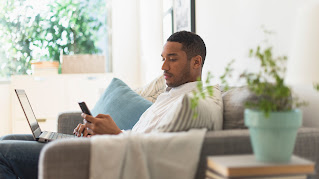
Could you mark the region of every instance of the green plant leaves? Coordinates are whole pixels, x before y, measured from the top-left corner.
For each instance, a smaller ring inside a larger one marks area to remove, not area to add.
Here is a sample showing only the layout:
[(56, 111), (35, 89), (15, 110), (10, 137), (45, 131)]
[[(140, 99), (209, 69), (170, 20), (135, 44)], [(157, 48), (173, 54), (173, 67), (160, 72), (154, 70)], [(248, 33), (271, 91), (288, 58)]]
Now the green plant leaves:
[(224, 85), (224, 91), (227, 91), (229, 89), (229, 85), (227, 81), (227, 79), (232, 77), (232, 74), (233, 70), (232, 66), (235, 61), (234, 59), (232, 60), (226, 65), (225, 69), (224, 74), (220, 76), (221, 84), (223, 87)]
[[(211, 73), (212, 72), (208, 72), (207, 75), (205, 82), (205, 86), (199, 77), (197, 80), (197, 89), (192, 92), (193, 93), (193, 97), (191, 99), (191, 108), (193, 111), (193, 117), (195, 120), (198, 116), (198, 113), (196, 112), (196, 108), (200, 99), (204, 99), (207, 97), (212, 97), (214, 94), (214, 88), (211, 84), (211, 82), (214, 77)], [(232, 60), (226, 66), (224, 74), (221, 76), (220, 77), (222, 85), (224, 85), (224, 91), (227, 91), (229, 87), (227, 80), (230, 76), (231, 78), (231, 74), (233, 71), (232, 65), (234, 62), (234, 60)]]
[(287, 59), (287, 56), (283, 56), (273, 57), (273, 50), (272, 45), (264, 48), (258, 45), (255, 49), (249, 49), (249, 57), (255, 60), (256, 59), (260, 61), (260, 72), (254, 73), (244, 72), (240, 77), (245, 79), (249, 89), (257, 96), (257, 100), (249, 101), (245, 104), (247, 108), (257, 109), (263, 111), (267, 117), (271, 111), (283, 111), (290, 110), (294, 107), (307, 104), (305, 102), (301, 102), (296, 98), (292, 98), (292, 93), (290, 88), (284, 84), (284, 74), (286, 70), (285, 64)]

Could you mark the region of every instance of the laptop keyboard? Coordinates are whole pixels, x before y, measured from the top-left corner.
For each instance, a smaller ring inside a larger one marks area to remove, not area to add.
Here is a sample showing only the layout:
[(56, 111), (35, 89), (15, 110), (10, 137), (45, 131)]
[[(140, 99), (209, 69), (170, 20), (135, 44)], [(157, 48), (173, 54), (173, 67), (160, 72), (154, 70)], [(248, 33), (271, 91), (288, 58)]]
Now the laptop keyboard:
[(54, 132), (50, 132), (45, 131), (43, 132), (43, 136), (45, 136), (50, 135), (46, 138), (53, 139), (57, 139), (68, 138), (72, 138), (76, 137), (73, 135), (58, 133)]

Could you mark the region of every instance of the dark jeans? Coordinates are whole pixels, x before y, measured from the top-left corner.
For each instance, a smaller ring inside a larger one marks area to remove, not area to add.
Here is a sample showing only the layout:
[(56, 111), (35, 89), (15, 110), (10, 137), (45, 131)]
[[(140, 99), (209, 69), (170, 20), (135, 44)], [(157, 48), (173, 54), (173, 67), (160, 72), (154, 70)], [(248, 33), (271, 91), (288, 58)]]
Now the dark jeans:
[(46, 143), (40, 143), (34, 140), (31, 134), (14, 134), (12, 135), (7, 135), (0, 138), (0, 178), (9, 179), (14, 179), (18, 178), (23, 179), (36, 179), (38, 174), (38, 163), (40, 152), (43, 147)]

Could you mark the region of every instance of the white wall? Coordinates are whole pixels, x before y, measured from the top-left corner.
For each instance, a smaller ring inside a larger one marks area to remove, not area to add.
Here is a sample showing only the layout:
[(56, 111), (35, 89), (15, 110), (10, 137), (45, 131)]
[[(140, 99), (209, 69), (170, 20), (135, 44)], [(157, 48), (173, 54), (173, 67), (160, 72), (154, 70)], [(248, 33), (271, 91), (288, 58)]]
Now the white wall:
[(11, 104), (10, 87), (10, 83), (8, 82), (0, 82), (0, 110), (1, 117), (0, 120), (0, 136), (11, 133), (11, 114), (10, 116), (11, 108)]
[(140, 41), (139, 32), (140, 28), (139, 19), (139, 0), (113, 0), (112, 3), (112, 57), (113, 71), (114, 75), (118, 77), (128, 84), (133, 87), (141, 85), (140, 84)]
[(308, 102), (308, 105), (306, 106), (301, 107), (301, 109), (303, 113), (303, 125), (309, 127), (319, 127), (319, 102), (319, 92), (314, 90), (312, 86), (313, 85), (294, 85), (293, 88), (294, 92), (304, 101)]
[(161, 71), (162, 64), (162, 60), (161, 55), (163, 43), (162, 36), (162, 0), (140, 0), (140, 29), (141, 51), (141, 62), (140, 66), (141, 72), (141, 85), (145, 84), (151, 81), (158, 76), (162, 74), (162, 69)]
[(161, 56), (163, 42), (162, 41), (162, 0), (117, 0), (112, 2), (112, 35), (113, 71), (115, 75), (123, 80), (131, 86), (132, 88), (139, 87), (151, 81), (162, 73), (161, 66), (162, 65)]
[(274, 46), (274, 52), (278, 55), (289, 55), (290, 45), (294, 28), (296, 14), (298, 6), (307, 1), (301, 0), (216, 0), (196, 0), (196, 30), (198, 34), (202, 36), (206, 43), (208, 51), (207, 60), (205, 67), (205, 71), (209, 70), (218, 76), (223, 73), (225, 65), (232, 59), (236, 59), (235, 68), (241, 71), (247, 68), (247, 67), (254, 71), (256, 64), (252, 65), (252, 62), (247, 57), (249, 49), (254, 48), (264, 39), (264, 35), (260, 26), (264, 25), (266, 28), (275, 32), (271, 39)]

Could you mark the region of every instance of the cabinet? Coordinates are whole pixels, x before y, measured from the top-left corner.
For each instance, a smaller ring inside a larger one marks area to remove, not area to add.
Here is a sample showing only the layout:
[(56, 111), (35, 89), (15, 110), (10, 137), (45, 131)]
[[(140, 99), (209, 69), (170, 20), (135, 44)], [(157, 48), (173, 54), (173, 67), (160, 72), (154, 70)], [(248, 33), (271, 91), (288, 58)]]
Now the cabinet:
[(40, 120), (39, 124), (42, 130), (56, 131), (57, 127), (57, 117), (59, 113), (67, 111), (81, 111), (77, 103), (79, 101), (85, 101), (89, 108), (93, 108), (100, 96), (110, 83), (114, 75), (108, 73), (102, 74), (69, 74), (53, 75), (31, 76), (26, 75), (12, 76), (11, 81), (11, 111), (12, 133), (31, 133), (25, 117), (19, 102), (13, 89), (24, 89), (26, 92), (34, 112), (36, 118)]

